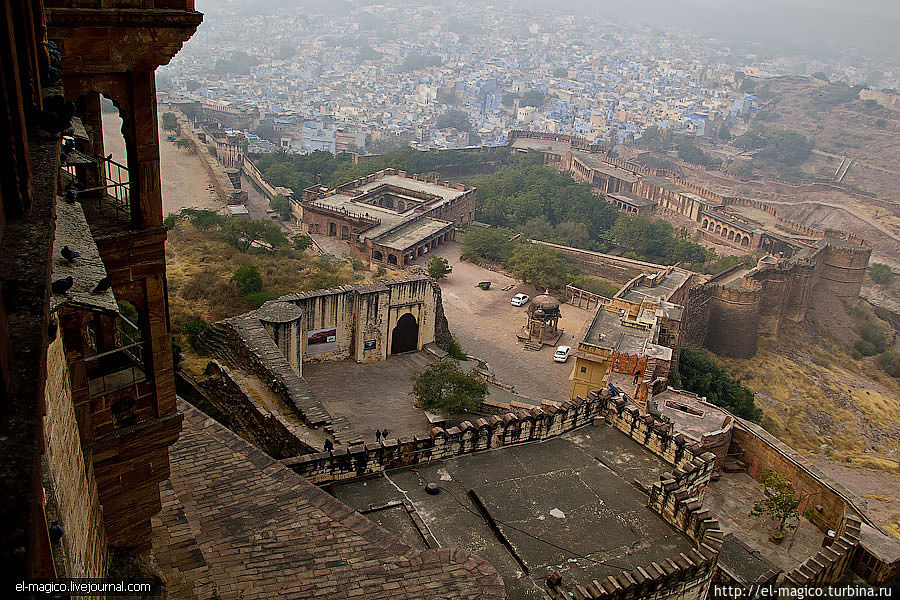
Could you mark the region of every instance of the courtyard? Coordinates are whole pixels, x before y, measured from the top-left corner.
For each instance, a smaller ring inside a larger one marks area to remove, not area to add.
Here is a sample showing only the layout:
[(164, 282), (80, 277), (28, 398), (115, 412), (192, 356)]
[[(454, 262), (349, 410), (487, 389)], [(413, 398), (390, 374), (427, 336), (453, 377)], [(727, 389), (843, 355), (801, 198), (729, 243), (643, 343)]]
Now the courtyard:
[[(515, 393), (538, 405), (543, 400), (562, 401), (568, 397), (573, 359), (566, 363), (555, 363), (552, 358), (555, 347), (546, 346), (539, 352), (524, 350), (516, 335), (526, 323), (525, 311), (528, 305), (516, 308), (509, 303), (515, 293), (525, 293), (533, 298), (543, 292), (505, 275), (460, 260), (461, 245), (451, 241), (419, 259), (415, 264), (424, 267), (431, 256), (445, 257), (453, 269), (446, 279), (440, 281), (444, 309), (453, 335), (468, 355), (486, 362), (499, 382), (513, 386)], [(576, 338), (583, 327), (591, 321), (593, 312), (563, 303), (560, 308), (562, 316), (558, 325), (564, 332), (558, 344), (576, 346)], [(490, 289), (485, 291), (475, 287), (480, 281), (492, 281)]]

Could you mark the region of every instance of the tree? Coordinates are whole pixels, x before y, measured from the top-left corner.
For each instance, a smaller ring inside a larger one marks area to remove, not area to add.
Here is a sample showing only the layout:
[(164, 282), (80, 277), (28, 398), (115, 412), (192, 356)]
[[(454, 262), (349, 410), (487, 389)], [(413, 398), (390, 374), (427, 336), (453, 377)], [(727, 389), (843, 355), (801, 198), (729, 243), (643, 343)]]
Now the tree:
[(781, 473), (767, 468), (762, 474), (761, 482), (764, 487), (765, 498), (755, 502), (751, 512), (751, 516), (768, 516), (778, 521), (778, 530), (769, 538), (773, 541), (780, 541), (783, 537), (785, 528), (795, 528), (797, 524), (788, 521), (799, 521), (800, 515), (799, 506), (810, 497), (808, 493), (799, 492), (789, 480)]
[(313, 243), (311, 238), (305, 234), (297, 234), (292, 238), (291, 242), (294, 249), (300, 251), (306, 250), (307, 248), (311, 247)]
[(414, 398), (417, 407), (444, 414), (453, 414), (478, 409), (488, 392), (487, 384), (478, 377), (464, 373), (460, 368), (458, 361), (446, 359), (430, 365), (420, 374), (413, 378), (414, 385), (411, 394)]
[(445, 278), (452, 270), (447, 259), (439, 256), (432, 256), (428, 262), (427, 267), (429, 276), (437, 280)]
[(888, 285), (891, 281), (893, 277), (893, 273), (888, 265), (880, 263), (873, 263), (869, 269), (869, 276), (874, 282), (880, 285)]
[(256, 265), (245, 265), (237, 270), (230, 279), (241, 291), (245, 295), (261, 292), (263, 288), (263, 281)]
[(241, 252), (247, 252), (255, 242), (265, 242), (274, 247), (286, 244), (286, 238), (277, 225), (266, 219), (248, 219), (233, 217), (228, 217), (225, 221), (223, 232), (226, 241)]
[(555, 289), (563, 289), (575, 274), (575, 269), (563, 255), (554, 249), (546, 246), (535, 244), (522, 244), (514, 253), (509, 262), (509, 266), (515, 277), (538, 288)]
[(889, 375), (896, 378), (900, 378), (900, 352), (890, 350), (885, 352), (878, 357), (878, 362), (882, 369)]
[(176, 148), (191, 151), (195, 149), (196, 145), (194, 141), (186, 138), (178, 138), (175, 143)]
[(172, 112), (165, 112), (162, 116), (162, 126), (165, 131), (175, 131), (178, 125), (176, 115)]
[(724, 408), (739, 417), (757, 422), (762, 418), (762, 411), (756, 406), (753, 392), (729, 375), (727, 368), (719, 363), (712, 355), (702, 349), (684, 347), (681, 351), (679, 362), (680, 385), (687, 390), (704, 397), (713, 404)]
[(473, 261), (485, 260), (493, 262), (506, 263), (513, 253), (514, 243), (510, 241), (512, 234), (511, 230), (500, 228), (488, 228), (475, 227), (464, 234), (461, 241), (463, 248), (461, 256), (464, 260)]
[(272, 125), (261, 125), (251, 131), (253, 134), (261, 138), (269, 141), (275, 144), (279, 144), (279, 137), (275, 129)]
[(270, 202), (270, 208), (276, 212), (281, 218), (286, 220), (289, 216), (291, 212), (290, 202), (287, 197), (279, 194), (274, 197)]

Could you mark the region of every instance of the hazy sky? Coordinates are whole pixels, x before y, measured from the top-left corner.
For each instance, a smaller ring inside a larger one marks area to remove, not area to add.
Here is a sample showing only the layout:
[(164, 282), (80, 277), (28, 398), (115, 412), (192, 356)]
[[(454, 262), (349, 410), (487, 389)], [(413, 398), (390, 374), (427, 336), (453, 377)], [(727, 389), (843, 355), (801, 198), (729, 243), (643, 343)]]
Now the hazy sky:
[[(743, 51), (772, 55), (783, 54), (803, 54), (811, 57), (836, 57), (860, 63), (873, 59), (894, 66), (900, 65), (900, 0), (539, 0), (471, 0), (480, 4), (495, 4), (499, 10), (533, 12), (535, 22), (539, 23), (546, 11), (586, 13), (624, 24), (635, 23), (657, 27), (682, 29), (715, 36)], [(320, 0), (239, 0), (241, 7), (255, 6), (262, 15), (275, 8), (296, 7), (300, 10), (326, 6), (332, 9), (348, 2)], [(379, 2), (348, 1), (355, 6), (378, 4), (428, 4), (443, 6), (442, 0), (383, 0)], [(238, 0), (197, 0), (198, 10), (213, 14), (223, 4)]]

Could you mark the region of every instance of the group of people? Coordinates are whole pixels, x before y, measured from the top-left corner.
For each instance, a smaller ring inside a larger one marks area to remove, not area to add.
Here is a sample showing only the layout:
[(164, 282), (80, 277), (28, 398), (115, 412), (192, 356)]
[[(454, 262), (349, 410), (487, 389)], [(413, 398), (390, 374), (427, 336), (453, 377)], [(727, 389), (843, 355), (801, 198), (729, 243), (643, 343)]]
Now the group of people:
[[(385, 429), (386, 430), (376, 430), (375, 433), (376, 442), (380, 442), (388, 439), (389, 430)], [(334, 447), (334, 444), (331, 439), (326, 439), (324, 443), (324, 451), (329, 452), (333, 451)]]

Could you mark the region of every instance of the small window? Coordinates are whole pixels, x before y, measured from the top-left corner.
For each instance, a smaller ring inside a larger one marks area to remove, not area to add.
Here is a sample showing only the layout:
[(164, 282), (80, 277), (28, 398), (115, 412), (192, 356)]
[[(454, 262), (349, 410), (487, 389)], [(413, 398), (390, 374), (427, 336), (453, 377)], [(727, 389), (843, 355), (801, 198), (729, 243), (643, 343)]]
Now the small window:
[(580, 372), (582, 373), (586, 373), (586, 367), (582, 366)]

